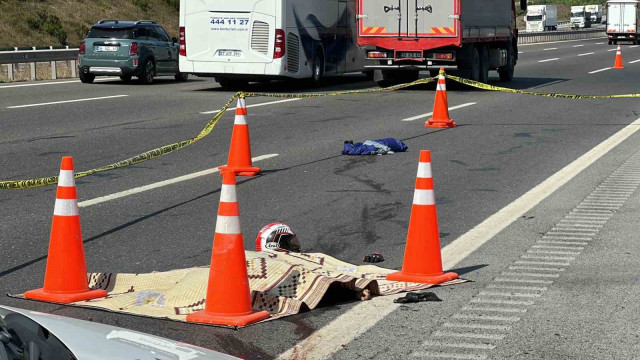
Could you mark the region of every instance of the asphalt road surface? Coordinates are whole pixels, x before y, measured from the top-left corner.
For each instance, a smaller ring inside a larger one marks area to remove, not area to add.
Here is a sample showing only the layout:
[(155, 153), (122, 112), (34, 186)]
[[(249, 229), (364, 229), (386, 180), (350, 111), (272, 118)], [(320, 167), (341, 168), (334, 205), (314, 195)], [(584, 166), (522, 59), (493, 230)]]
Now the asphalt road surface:
[[(253, 156), (272, 155), (256, 164), (265, 170), (262, 176), (239, 180), (238, 193), (246, 249), (252, 249), (258, 229), (273, 221), (287, 222), (297, 233), (304, 251), (325, 253), (351, 263), (361, 263), (363, 255), (378, 251), (386, 257), (385, 267), (398, 269), (401, 265), (420, 148), (431, 150), (444, 264), (473, 282), (433, 290), (444, 301), (398, 306), (385, 299), (329, 304), (313, 311), (236, 331), (0, 297), (0, 304), (38, 310), (115, 325), (183, 341), (249, 359), (268, 359), (277, 357), (357, 359), (445, 358), (460, 359), (630, 359), (639, 357), (638, 302), (638, 195), (634, 192), (640, 180), (638, 123), (640, 105), (636, 99), (572, 100), (475, 90), (448, 82), (449, 107), (458, 128), (444, 130), (424, 129), (425, 114), (433, 110), (434, 84), (387, 93), (292, 100), (247, 98)], [(112, 163), (151, 149), (195, 136), (232, 94), (210, 79), (194, 78), (184, 84), (161, 78), (150, 87), (108, 79), (88, 85), (73, 81), (0, 85), (0, 180), (57, 176), (61, 155), (73, 155), (77, 172)], [(134, 166), (77, 180), (87, 263), (90, 271), (139, 273), (208, 265), (219, 197), (220, 175), (212, 174), (118, 197), (111, 195), (225, 164), (234, 115), (227, 113), (208, 137), (184, 150)], [(602, 39), (521, 46), (515, 81), (505, 86), (543, 92), (604, 95), (640, 92), (640, 47), (622, 45), (625, 70), (612, 70), (615, 50)], [(42, 285), (56, 187), (35, 189), (0, 191), (0, 293), (16, 294)], [(362, 140), (392, 136), (407, 142), (408, 152), (385, 156), (341, 157), (343, 140)], [(330, 79), (319, 91), (373, 88), (375, 84), (358, 75)], [(265, 92), (311, 92), (301, 83), (252, 84), (247, 90)], [(493, 72), (490, 83), (502, 86)]]

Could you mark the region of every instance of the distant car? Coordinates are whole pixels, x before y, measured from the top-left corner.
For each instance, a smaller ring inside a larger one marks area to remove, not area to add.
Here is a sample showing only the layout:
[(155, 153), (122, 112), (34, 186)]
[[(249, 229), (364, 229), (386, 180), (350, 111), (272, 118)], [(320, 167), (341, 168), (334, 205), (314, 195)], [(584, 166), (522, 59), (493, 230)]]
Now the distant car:
[(143, 20), (135, 21), (101, 20), (90, 29), (86, 38), (80, 43), (78, 62), (80, 80), (84, 83), (92, 83), (96, 76), (104, 75), (111, 76), (118, 75), (123, 81), (130, 81), (133, 76), (137, 77), (141, 84), (151, 84), (157, 75), (173, 75), (177, 81), (186, 81), (189, 75), (185, 73), (180, 73), (178, 65), (178, 43), (176, 38), (170, 38), (166, 31), (154, 21)]

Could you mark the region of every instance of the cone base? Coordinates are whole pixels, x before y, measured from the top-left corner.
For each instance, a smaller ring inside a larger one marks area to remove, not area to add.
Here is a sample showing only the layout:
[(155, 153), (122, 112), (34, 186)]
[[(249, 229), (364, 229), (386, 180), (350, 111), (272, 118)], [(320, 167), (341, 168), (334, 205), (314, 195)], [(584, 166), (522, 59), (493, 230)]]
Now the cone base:
[(425, 127), (438, 128), (450, 128), (457, 127), (457, 123), (455, 123), (452, 119), (446, 120), (435, 120), (432, 118), (425, 122)]
[(246, 315), (235, 315), (219, 314), (207, 313), (205, 309), (188, 315), (186, 319), (187, 322), (203, 323), (208, 324), (231, 326), (244, 326), (250, 324), (269, 318), (270, 314), (266, 311), (253, 312)]
[(222, 166), (218, 167), (219, 171), (233, 171), (235, 175), (240, 176), (246, 176), (244, 177), (254, 176), (260, 173), (261, 172), (261, 168), (259, 168), (251, 166), (241, 167), (243, 166), (230, 166), (224, 165), (226, 166)]
[(614, 66), (613, 69), (622, 69), (625, 67), (621, 66)]
[(457, 279), (459, 274), (452, 272), (445, 273), (438, 275), (422, 275), (414, 274), (416, 275), (406, 274), (401, 271), (386, 275), (386, 280), (395, 281), (412, 282), (417, 283), (434, 284), (438, 284)]
[(107, 292), (104, 290), (88, 290), (83, 292), (69, 293), (62, 293), (46, 291), (42, 288), (39, 289), (31, 290), (24, 293), (24, 297), (28, 299), (59, 303), (67, 304), (79, 301), (88, 300), (105, 297), (107, 297)]

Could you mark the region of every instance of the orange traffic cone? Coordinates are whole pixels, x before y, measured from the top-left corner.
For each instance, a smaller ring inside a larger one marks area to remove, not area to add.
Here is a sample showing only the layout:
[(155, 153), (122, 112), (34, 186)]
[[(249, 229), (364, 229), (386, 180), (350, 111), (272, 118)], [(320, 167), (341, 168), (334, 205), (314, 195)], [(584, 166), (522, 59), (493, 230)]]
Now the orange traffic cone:
[(236, 113), (228, 157), (228, 161), (226, 165), (218, 167), (221, 171), (226, 170), (232, 170), (236, 175), (243, 176), (253, 176), (260, 173), (261, 169), (252, 165), (250, 141), (248, 125), (246, 121), (247, 111), (244, 98), (238, 98)]
[(24, 298), (60, 303), (69, 303), (108, 296), (105, 290), (89, 290), (87, 274), (75, 184), (72, 156), (62, 158), (51, 231), (47, 263), (43, 288), (28, 291), (24, 293)]
[(619, 44), (618, 43), (616, 54), (615, 63), (613, 68), (616, 69), (621, 69), (625, 68), (623, 66), (622, 59), (621, 48)]
[(430, 161), (431, 159), (429, 150), (421, 150), (414, 196), (404, 256), (403, 266), (401, 271), (387, 275), (386, 280), (433, 284), (437, 284), (456, 279), (458, 274), (451, 272), (443, 274), (435, 199)]
[(448, 105), (444, 72), (444, 68), (440, 68), (439, 77), (437, 83), (435, 99), (432, 117), (425, 122), (425, 127), (442, 128), (450, 128), (458, 126), (449, 116)]
[(244, 246), (239, 217), (239, 208), (236, 197), (236, 187), (235, 174), (231, 171), (222, 171), (222, 185), (215, 232), (205, 306), (204, 310), (188, 315), (186, 321), (231, 326), (242, 326), (263, 320), (270, 316), (267, 311), (253, 311), (246, 263)]

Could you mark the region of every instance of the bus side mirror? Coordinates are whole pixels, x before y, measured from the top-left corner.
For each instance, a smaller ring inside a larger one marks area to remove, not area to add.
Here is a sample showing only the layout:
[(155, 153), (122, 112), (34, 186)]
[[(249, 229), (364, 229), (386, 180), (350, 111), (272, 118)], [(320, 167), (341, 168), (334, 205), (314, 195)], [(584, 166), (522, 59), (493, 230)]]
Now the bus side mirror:
[(527, 0), (520, 0), (520, 6), (521, 10), (525, 11), (527, 8)]

